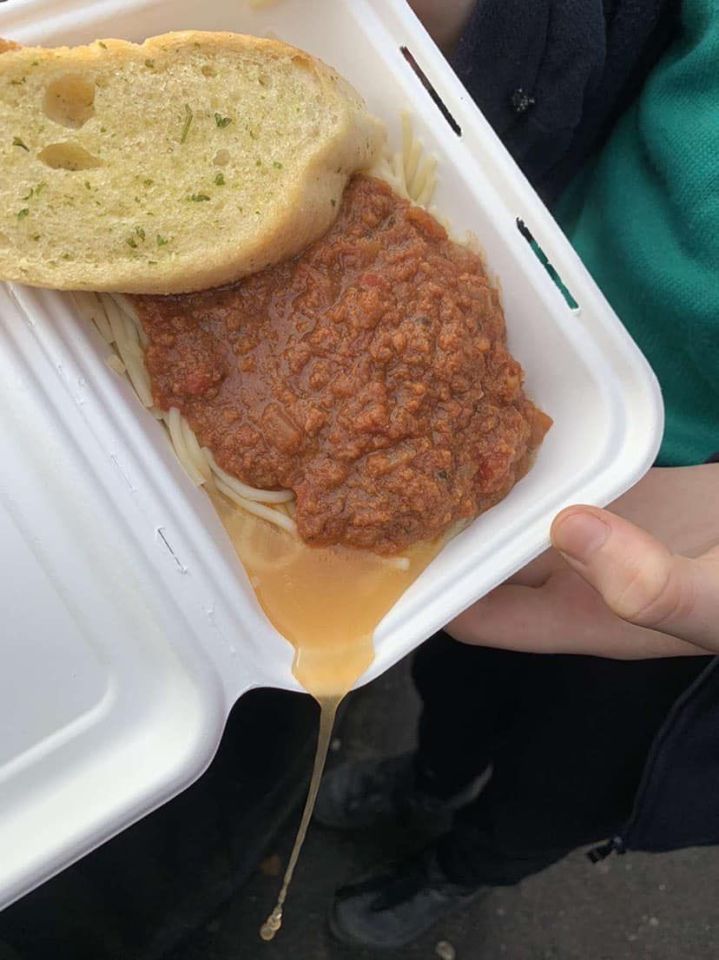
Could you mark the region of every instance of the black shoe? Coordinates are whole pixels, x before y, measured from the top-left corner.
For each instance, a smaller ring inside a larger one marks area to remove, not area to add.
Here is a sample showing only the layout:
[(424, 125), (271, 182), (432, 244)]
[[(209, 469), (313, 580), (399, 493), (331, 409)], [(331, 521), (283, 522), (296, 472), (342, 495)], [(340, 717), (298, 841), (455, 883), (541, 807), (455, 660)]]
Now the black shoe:
[(338, 890), (329, 918), (330, 930), (335, 938), (346, 945), (389, 949), (404, 946), (423, 934), (440, 919), (455, 909), (469, 903), (476, 898), (481, 889), (463, 886), (449, 880), (438, 865), (433, 847), (413, 860), (395, 866), (391, 871)]
[(436, 798), (419, 790), (415, 782), (413, 755), (409, 753), (381, 760), (376, 759), (340, 765), (325, 774), (319, 793), (314, 817), (321, 825), (340, 830), (353, 830), (371, 827), (383, 822), (395, 820), (431, 832), (445, 829), (452, 812), (471, 799), (476, 790), (473, 788), (447, 800)]

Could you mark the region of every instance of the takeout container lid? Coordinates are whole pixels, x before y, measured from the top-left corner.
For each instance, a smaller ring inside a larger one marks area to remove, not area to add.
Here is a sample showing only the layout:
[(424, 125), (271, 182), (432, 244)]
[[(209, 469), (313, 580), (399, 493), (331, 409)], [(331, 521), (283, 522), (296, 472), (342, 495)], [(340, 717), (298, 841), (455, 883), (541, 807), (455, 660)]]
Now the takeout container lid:
[[(73, 316), (68, 296), (13, 285), (0, 289), (0, 641), (0, 904), (6, 904), (175, 794), (199, 776), (213, 756), (232, 703), (254, 685), (298, 688), (290, 673), (292, 650), (266, 621), (207, 497), (194, 488), (175, 459), (160, 426), (139, 406), (128, 385), (107, 366), (108, 347)], [(115, 35), (135, 40), (170, 30), (190, 28), (277, 35), (323, 58), (349, 79), (388, 126), (391, 144), (398, 148), (400, 111), (410, 110), (417, 136), (439, 161), (436, 205), (457, 230), (475, 233), (502, 291), (511, 348), (526, 368), (528, 393), (556, 420), (531, 472), (506, 499), (451, 542), (380, 625), (376, 637), (377, 656), (364, 681), (380, 674), (456, 614), (545, 549), (552, 516), (573, 501), (606, 504), (636, 482), (654, 461), (662, 430), (661, 396), (651, 370), (552, 219), (403, 0), (281, 0), (256, 8), (247, 0), (110, 0), (14, 0), (0, 12), (0, 35), (23, 43), (72, 44)], [(519, 217), (529, 228), (579, 305), (571, 309), (516, 226)], [(435, 89), (434, 100), (410, 66), (413, 57)], [(440, 98), (454, 125), (437, 106)]]

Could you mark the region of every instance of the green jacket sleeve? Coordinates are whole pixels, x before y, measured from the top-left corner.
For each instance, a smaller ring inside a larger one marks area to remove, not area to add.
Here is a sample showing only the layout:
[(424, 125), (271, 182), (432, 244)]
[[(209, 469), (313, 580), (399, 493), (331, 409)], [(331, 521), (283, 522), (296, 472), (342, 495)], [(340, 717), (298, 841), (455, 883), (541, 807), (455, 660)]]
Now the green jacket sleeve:
[(649, 360), (662, 385), (668, 418), (659, 463), (670, 465), (701, 463), (719, 448), (719, 4), (714, 0), (684, 0), (680, 35), (649, 77), (639, 98), (618, 123), (602, 153), (565, 193), (558, 207), (557, 216), (604, 293)]

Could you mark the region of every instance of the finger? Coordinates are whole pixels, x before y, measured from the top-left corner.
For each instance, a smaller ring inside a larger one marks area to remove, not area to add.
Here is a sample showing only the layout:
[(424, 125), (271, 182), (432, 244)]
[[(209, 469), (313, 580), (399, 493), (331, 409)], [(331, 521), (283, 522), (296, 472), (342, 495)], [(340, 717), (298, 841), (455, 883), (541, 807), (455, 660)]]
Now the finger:
[(672, 637), (626, 623), (614, 616), (596, 592), (568, 572), (566, 577), (540, 589), (511, 585), (501, 586), (460, 615), (445, 628), (450, 635), (464, 643), (517, 651), (543, 653), (571, 653), (630, 659), (687, 655), (699, 652), (696, 647)]
[(556, 631), (556, 613), (551, 604), (547, 604), (542, 591), (517, 584), (504, 584), (466, 610), (450, 623), (447, 630), (456, 640), (509, 650), (525, 650), (530, 649), (551, 653), (555, 651), (558, 639)]
[(571, 507), (556, 518), (552, 528), (553, 543), (575, 570), (600, 593), (607, 605), (620, 617), (635, 624), (668, 633), (711, 650), (719, 650), (719, 563), (711, 553), (694, 560), (674, 555), (660, 542), (639, 527), (609, 512), (590, 507)]
[(542, 590), (516, 584), (506, 584), (496, 589), (457, 617), (448, 625), (447, 630), (454, 638), (466, 643), (484, 645), (513, 650), (533, 650), (539, 652), (557, 652), (562, 639), (557, 633), (558, 626), (555, 606), (547, 602)]
[(547, 550), (533, 561), (526, 565), (508, 579), (505, 583), (531, 587), (538, 587), (543, 585), (556, 570), (564, 565), (562, 560), (555, 550)]

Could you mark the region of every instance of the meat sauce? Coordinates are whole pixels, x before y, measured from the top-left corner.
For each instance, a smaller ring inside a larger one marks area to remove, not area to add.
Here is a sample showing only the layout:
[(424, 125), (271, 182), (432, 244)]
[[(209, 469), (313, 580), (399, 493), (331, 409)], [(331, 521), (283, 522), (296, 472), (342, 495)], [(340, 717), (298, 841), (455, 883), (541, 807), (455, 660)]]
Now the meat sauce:
[(472, 518), (501, 499), (522, 475), (551, 422), (524, 396), (522, 368), (508, 351), (501, 303), (478, 255), (448, 239), (446, 232), (429, 214), (397, 196), (385, 182), (361, 174), (348, 184), (334, 227), (299, 256), (225, 288), (178, 296), (133, 298), (148, 338), (146, 361), (155, 403), (162, 409), (178, 408), (224, 470), (258, 488), (295, 490), (296, 520), (301, 538), (314, 546), (339, 544), (389, 555), (438, 536), (455, 522)]

